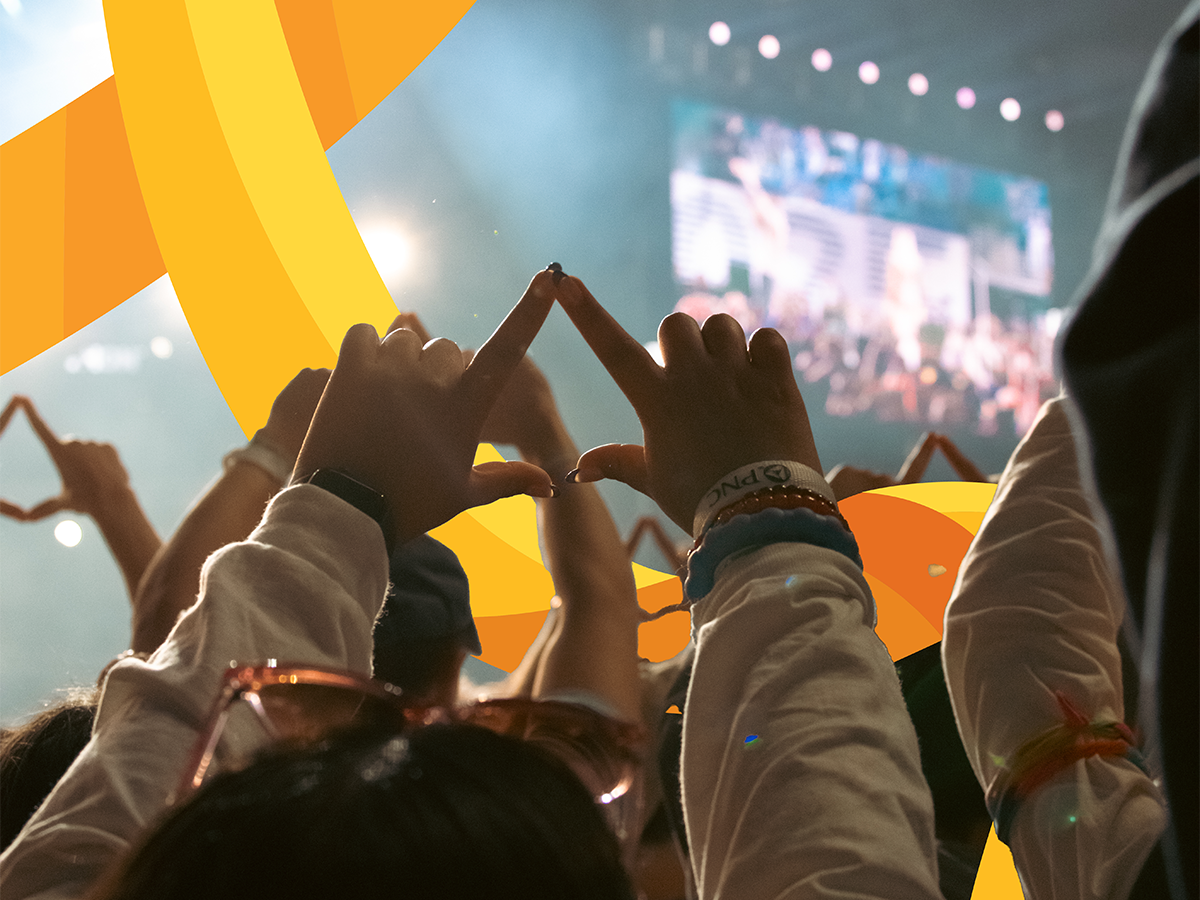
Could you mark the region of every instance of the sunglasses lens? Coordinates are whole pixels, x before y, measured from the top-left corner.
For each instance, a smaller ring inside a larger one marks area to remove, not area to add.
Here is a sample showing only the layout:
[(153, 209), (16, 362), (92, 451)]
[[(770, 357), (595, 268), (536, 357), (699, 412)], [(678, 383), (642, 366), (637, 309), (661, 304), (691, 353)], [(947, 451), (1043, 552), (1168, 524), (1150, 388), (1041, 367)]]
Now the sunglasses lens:
[(261, 705), (261, 711), (278, 741), (301, 746), (317, 743), (337, 731), (353, 726), (375, 726), (393, 723), (399, 726), (403, 725), (403, 714), (394, 706), (379, 698), (361, 692), (351, 687), (288, 683), (264, 686), (257, 692)]

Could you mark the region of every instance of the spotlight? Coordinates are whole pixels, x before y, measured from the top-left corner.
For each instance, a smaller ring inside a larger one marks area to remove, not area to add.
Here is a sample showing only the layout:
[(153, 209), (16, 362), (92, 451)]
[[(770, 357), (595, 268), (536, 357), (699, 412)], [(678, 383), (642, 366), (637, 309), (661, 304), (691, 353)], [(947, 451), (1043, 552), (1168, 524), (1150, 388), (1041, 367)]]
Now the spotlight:
[(1045, 124), (1048, 129), (1053, 132), (1057, 132), (1063, 129), (1065, 122), (1063, 113), (1057, 110), (1049, 110), (1045, 116)]
[(64, 519), (55, 526), (54, 533), (55, 538), (65, 547), (75, 547), (80, 543), (82, 536), (82, 529), (78, 523), (70, 519)]
[(865, 84), (872, 85), (878, 81), (880, 74), (879, 67), (874, 62), (868, 61), (864, 61), (859, 67), (858, 73), (861, 81)]
[(708, 34), (710, 39), (714, 45), (723, 46), (727, 44), (731, 38), (731, 30), (727, 23), (720, 21), (716, 21), (710, 26)]
[(815, 69), (820, 72), (827, 72), (831, 68), (832, 62), (832, 55), (827, 49), (819, 48), (813, 52), (811, 59), (812, 64)]
[(1020, 105), (1018, 101), (1010, 97), (1002, 101), (1000, 105), (1000, 113), (1005, 120), (1011, 122), (1017, 120), (1021, 113)]
[(407, 270), (411, 252), (410, 244), (406, 236), (393, 226), (382, 224), (359, 230), (367, 250), (385, 283), (393, 283)]
[(773, 35), (763, 35), (758, 44), (758, 48), (761, 55), (767, 59), (774, 59), (780, 54), (780, 41)]
[(976, 95), (972, 88), (966, 87), (960, 87), (956, 93), (956, 101), (960, 108), (965, 110), (973, 108), (976, 102)]
[(929, 88), (929, 83), (927, 77), (920, 73), (913, 73), (908, 80), (908, 86), (911, 93), (916, 96), (924, 96), (927, 92)]

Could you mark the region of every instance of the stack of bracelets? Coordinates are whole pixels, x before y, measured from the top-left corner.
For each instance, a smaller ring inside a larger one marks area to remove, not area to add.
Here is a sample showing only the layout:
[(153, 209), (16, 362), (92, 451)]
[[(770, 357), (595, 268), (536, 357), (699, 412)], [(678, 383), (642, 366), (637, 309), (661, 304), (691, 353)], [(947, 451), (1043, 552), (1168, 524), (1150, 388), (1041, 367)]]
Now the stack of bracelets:
[(820, 473), (800, 463), (792, 461), (765, 461), (739, 468), (717, 482), (705, 495), (697, 511), (693, 526), (694, 547), (689, 554), (685, 590), (686, 599), (693, 602), (704, 597), (712, 590), (718, 565), (733, 554), (778, 542), (798, 542), (811, 544), (842, 553), (861, 569), (863, 564), (853, 534), (839, 511), (831, 489)]
[(1022, 802), (1043, 785), (1078, 761), (1092, 756), (1125, 758), (1144, 772), (1148, 771), (1143, 758), (1136, 745), (1136, 737), (1123, 722), (1104, 722), (1092, 723), (1059, 691), (1054, 693), (1065, 722), (1027, 741), (1014, 754), (1007, 767), (996, 776), (986, 794), (986, 804), (995, 824), (997, 836), (1001, 841), (1008, 843), (1013, 822)]

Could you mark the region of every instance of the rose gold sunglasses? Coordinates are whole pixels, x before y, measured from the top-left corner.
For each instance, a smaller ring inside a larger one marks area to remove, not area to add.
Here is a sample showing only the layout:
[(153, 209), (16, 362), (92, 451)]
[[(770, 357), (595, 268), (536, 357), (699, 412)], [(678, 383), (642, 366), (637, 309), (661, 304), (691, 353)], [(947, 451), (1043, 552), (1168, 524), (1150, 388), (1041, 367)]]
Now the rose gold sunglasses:
[[(221, 771), (235, 771), (248, 765), (264, 744), (310, 746), (350, 726), (377, 726), (403, 731), (438, 722), (454, 722), (474, 725), (536, 744), (568, 764), (600, 804), (608, 804), (628, 791), (638, 770), (644, 735), (640, 725), (615, 720), (581, 704), (520, 698), (485, 700), (459, 708), (410, 706), (400, 688), (348, 672), (311, 666), (271, 664), (267, 665), (233, 665), (224, 675), (222, 689), (197, 739), (175, 795), (179, 800), (196, 790), (208, 777), (219, 748)], [(226, 730), (231, 718), (248, 715), (238, 709), (244, 705), (263, 733), (251, 752), (244, 749), (246, 734), (239, 741)]]

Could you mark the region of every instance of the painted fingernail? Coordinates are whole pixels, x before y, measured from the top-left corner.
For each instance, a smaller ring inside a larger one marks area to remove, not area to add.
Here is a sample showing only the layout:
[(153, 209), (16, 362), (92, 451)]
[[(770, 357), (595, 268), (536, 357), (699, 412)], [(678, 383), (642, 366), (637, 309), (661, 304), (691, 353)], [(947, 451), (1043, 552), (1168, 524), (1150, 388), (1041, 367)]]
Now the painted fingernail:
[(552, 262), (547, 266), (547, 270), (551, 272), (554, 283), (557, 284), (566, 274), (563, 270), (561, 264), (557, 262)]
[(551, 488), (551, 495), (550, 493), (551, 498), (557, 497), (560, 492), (558, 486), (552, 483)]

